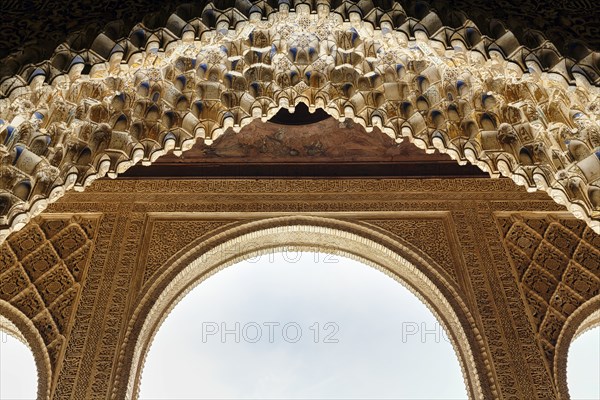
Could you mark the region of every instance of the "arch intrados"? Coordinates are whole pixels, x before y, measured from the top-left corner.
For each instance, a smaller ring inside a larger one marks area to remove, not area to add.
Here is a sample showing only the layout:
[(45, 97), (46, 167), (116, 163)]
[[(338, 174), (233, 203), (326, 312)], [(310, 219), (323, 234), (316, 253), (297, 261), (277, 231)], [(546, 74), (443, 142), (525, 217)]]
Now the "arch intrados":
[[(19, 310), (4, 300), (0, 300), (0, 331), (4, 330), (15, 337), (26, 345), (32, 352), (35, 362), (37, 373), (37, 396), (39, 400), (49, 399), (50, 395), (52, 372), (50, 358), (43, 340), (37, 329), (31, 320)], [(7, 324), (5, 329), (3, 324)]]
[[(460, 365), (469, 397), (475, 399), (484, 398), (482, 384), (483, 364), (479, 358), (484, 349), (471, 315), (455, 288), (432, 269), (424, 260), (401, 243), (369, 229), (345, 222), (315, 217), (280, 217), (241, 225), (217, 234), (192, 248), (179, 253), (167, 270), (151, 284), (151, 288), (143, 293), (129, 325), (123, 350), (120, 355), (118, 378), (127, 379), (127, 383), (116, 384), (114, 389), (124, 393), (113, 393), (113, 398), (123, 396), (134, 399), (138, 394), (144, 362), (154, 337), (170, 312), (187, 293), (214, 273), (248, 258), (283, 248), (306, 251), (322, 251), (345, 256), (362, 262), (381, 271), (406, 287), (424, 303), (448, 332)], [(223, 257), (224, 252), (230, 252), (229, 256)]]
[(569, 316), (560, 333), (555, 350), (554, 363), (554, 376), (556, 383), (559, 398), (565, 400), (570, 398), (567, 380), (567, 366), (570, 347), (573, 342), (581, 335), (587, 331), (595, 327), (600, 326), (600, 294), (587, 301), (578, 308)]

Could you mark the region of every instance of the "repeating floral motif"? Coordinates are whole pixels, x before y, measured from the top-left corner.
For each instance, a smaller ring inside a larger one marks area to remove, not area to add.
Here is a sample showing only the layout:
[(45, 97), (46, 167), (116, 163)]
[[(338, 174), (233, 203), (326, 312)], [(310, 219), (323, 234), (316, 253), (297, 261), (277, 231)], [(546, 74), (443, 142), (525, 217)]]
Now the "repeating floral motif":
[(448, 232), (443, 217), (437, 218), (417, 220), (413, 217), (408, 219), (384, 220), (367, 220), (368, 223), (377, 226), (414, 244), (417, 249), (423, 251), (437, 262), (453, 281), (457, 283), (457, 278), (456, 265), (461, 262), (452, 254), (451, 245), (452, 232)]
[(168, 258), (199, 237), (227, 224), (233, 221), (221, 220), (188, 220), (184, 221), (162, 220), (155, 220), (152, 224), (150, 243), (149, 249), (144, 261), (145, 269), (143, 280), (144, 284), (164, 265)]

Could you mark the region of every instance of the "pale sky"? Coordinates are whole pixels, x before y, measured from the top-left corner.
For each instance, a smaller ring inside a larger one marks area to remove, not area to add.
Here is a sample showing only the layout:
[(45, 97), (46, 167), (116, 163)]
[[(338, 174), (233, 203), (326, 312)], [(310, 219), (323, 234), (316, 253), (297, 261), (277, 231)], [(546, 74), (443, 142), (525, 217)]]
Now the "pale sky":
[[(458, 361), (451, 346), (430, 312), (404, 287), (379, 271), (343, 257), (312, 253), (289, 253), (268, 255), (227, 268), (206, 280), (183, 299), (161, 327), (150, 350), (142, 378), (141, 399), (247, 399), (251, 398), (356, 399), (464, 399), (466, 394)], [(26, 346), (0, 331), (0, 399), (35, 399), (37, 380), (33, 356)], [(577, 338), (571, 347), (568, 362), (568, 383), (573, 400), (600, 399), (600, 326)], [(222, 327), (229, 330), (223, 338)]]
[(578, 336), (578, 338), (570, 345), (567, 363), (567, 379), (571, 400), (596, 400), (600, 399), (600, 325)]
[[(396, 281), (375, 269), (346, 258), (315, 253), (290, 253), (284, 258), (283, 254), (268, 255), (230, 267), (207, 279), (179, 303), (160, 329), (150, 350), (142, 377), (141, 399), (251, 398), (292, 398), (465, 399), (466, 393), (460, 367), (452, 347), (433, 316), (417, 298)], [(222, 327), (236, 332), (235, 322), (239, 323), (239, 344), (233, 332), (221, 337)], [(280, 324), (273, 327), (273, 337), (269, 339), (269, 322)], [(262, 331), (262, 337), (257, 340), (257, 325)], [(329, 339), (330, 343), (326, 343), (325, 334), (333, 334)], [(298, 326), (303, 332), (297, 339)]]
[(27, 346), (12, 336), (0, 330), (0, 399), (6, 400), (27, 399), (35, 399), (37, 394), (37, 373), (33, 354)]

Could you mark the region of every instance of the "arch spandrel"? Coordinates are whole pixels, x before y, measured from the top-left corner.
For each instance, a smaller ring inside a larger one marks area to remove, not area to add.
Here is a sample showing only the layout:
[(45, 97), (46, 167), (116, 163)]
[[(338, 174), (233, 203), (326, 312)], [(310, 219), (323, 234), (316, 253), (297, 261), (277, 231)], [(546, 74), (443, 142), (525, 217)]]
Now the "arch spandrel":
[(515, 278), (520, 286), (524, 302), (528, 311), (530, 322), (541, 350), (545, 357), (545, 362), (553, 378), (558, 398), (568, 399), (567, 378), (566, 369), (569, 346), (576, 337), (592, 325), (600, 321), (600, 253), (598, 245), (598, 236), (578, 221), (560, 215), (551, 217), (544, 215), (513, 215), (500, 216), (499, 221), (505, 247), (510, 258)]
[(560, 73), (546, 72), (530, 57), (521, 57), (524, 48), (508, 38), (492, 43), (479, 35), (481, 46), (470, 46), (464, 34), (473, 28), (468, 20), (459, 30), (440, 26), (433, 15), (398, 26), (399, 18), (375, 11), (364, 14), (350, 7), (333, 10), (326, 4), (296, 4), (293, 10), (283, 3), (278, 10), (262, 15), (262, 9), (248, 10), (248, 19), (237, 10), (213, 11), (187, 25), (173, 18), (165, 29), (149, 30), (140, 25), (133, 30), (126, 48), (101, 38), (86, 54), (92, 62), (88, 72), (81, 54), (61, 62), (57, 51), (54, 72), (32, 71), (27, 80), (20, 76), (3, 81), (1, 91), (9, 96), (0, 102), (3, 165), (1, 202), (4, 237), (20, 227), (71, 188), (82, 190), (99, 176), (115, 177), (137, 162), (149, 165), (168, 150), (180, 155), (199, 138), (210, 144), (228, 127), (238, 130), (254, 119), (267, 120), (281, 108), (292, 109), (301, 102), (323, 109), (339, 119), (351, 119), (370, 130), (376, 126), (399, 142), (405, 138), (428, 151), (445, 152), (460, 163), (471, 162), (495, 177), (505, 175), (531, 190), (543, 190), (579, 218), (584, 219), (596, 232), (600, 232), (600, 139), (598, 89), (581, 77), (573, 87)]
[(161, 324), (179, 301), (197, 285), (211, 275), (246, 258), (283, 248), (305, 251), (322, 251), (351, 257), (378, 269), (408, 287), (431, 311), (442, 324), (449, 334), (461, 366), (469, 396), (476, 399), (497, 397), (497, 391), (486, 355), (484, 343), (479, 335), (474, 319), (455, 286), (447, 281), (418, 255), (396, 240), (356, 224), (326, 218), (289, 216), (269, 219), (242, 224), (228, 229), (208, 239), (198, 240), (196, 246), (191, 245), (171, 258), (167, 267), (137, 298), (135, 310), (128, 325), (126, 337), (120, 355), (111, 398), (137, 398), (144, 361), (153, 339)]
[(9, 328), (19, 333), (17, 337), (32, 350), (38, 371), (38, 399), (47, 399), (57, 395), (55, 386), (62, 366), (64, 352), (71, 335), (73, 320), (89, 264), (95, 235), (99, 224), (99, 215), (81, 215), (64, 214), (54, 216), (40, 217), (33, 221), (23, 230), (13, 235), (0, 246), (0, 326), (3, 322), (1, 315), (10, 321)]

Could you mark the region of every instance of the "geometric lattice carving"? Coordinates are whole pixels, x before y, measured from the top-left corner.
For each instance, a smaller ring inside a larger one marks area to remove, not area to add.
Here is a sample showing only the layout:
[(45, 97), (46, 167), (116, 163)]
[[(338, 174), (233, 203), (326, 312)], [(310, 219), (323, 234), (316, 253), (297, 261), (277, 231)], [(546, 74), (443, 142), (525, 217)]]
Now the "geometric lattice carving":
[(600, 293), (600, 237), (582, 222), (571, 219), (560, 220), (549, 217), (532, 217), (512, 216), (497, 218), (503, 237), (505, 246), (529, 309), (530, 319), (546, 357), (549, 368), (553, 368), (554, 353), (559, 335), (567, 318), (586, 301)]
[(446, 152), (460, 163), (471, 162), (494, 176), (503, 174), (531, 190), (543, 189), (600, 233), (600, 129), (599, 90), (583, 79), (574, 86), (562, 78), (578, 71), (555, 65), (545, 74), (544, 60), (553, 60), (552, 51), (541, 57), (519, 44), (510, 32), (504, 31), (496, 41), (485, 36), (468, 19), (458, 28), (445, 27), (434, 13), (420, 21), (409, 18), (397, 2), (384, 10), (367, 1), (359, 7), (352, 1), (307, 3), (295, 2), (293, 11), (285, 1), (276, 9), (264, 1), (255, 3), (237, 2), (239, 9), (220, 10), (213, 4), (187, 8), (189, 21), (174, 14), (162, 28), (135, 27), (128, 38), (120, 40), (101, 33), (88, 49), (75, 51), (69, 46), (59, 48), (50, 62), (3, 81), (0, 90), (7, 98), (0, 100), (0, 152), (1, 160), (0, 198), (1, 234), (5, 236), (73, 187), (81, 189), (105, 174), (114, 177), (139, 161), (147, 165), (169, 150), (181, 155), (199, 138), (210, 144), (229, 126), (236, 132), (256, 118), (268, 119), (283, 107), (292, 109), (301, 102), (324, 109), (340, 120), (350, 118), (370, 131), (376, 126), (398, 142), (406, 138), (423, 149)]
[(206, 234), (231, 222), (228, 220), (188, 220), (184, 221), (172, 220), (156, 220), (152, 222), (151, 232), (149, 240), (148, 251), (142, 264), (145, 268), (143, 278), (143, 283), (147, 282), (152, 276), (168, 259), (196, 239)]
[(97, 219), (78, 216), (72, 218), (66, 217), (58, 219), (38, 219), (31, 222), (26, 228), (14, 234), (0, 246), (0, 298), (10, 303), (25, 314), (34, 324), (39, 331), (49, 352), (53, 369), (68, 335), (78, 295), (81, 288), (80, 282), (86, 270), (91, 253), (92, 243), (98, 223)]
[(368, 223), (379, 227), (407, 241), (412, 244), (418, 249), (424, 252), (439, 264), (456, 283), (457, 280), (455, 265), (456, 261), (451, 250), (449, 239), (449, 234), (446, 229), (445, 221), (443, 218), (429, 219), (420, 219), (414, 218), (412, 219), (371, 220), (366, 220)]

